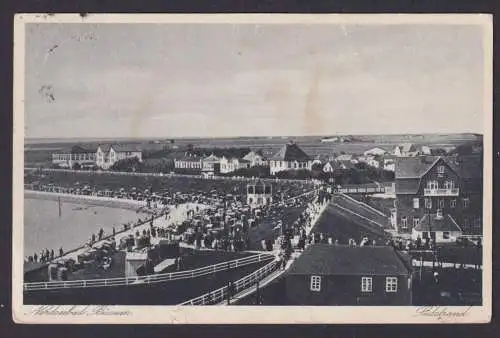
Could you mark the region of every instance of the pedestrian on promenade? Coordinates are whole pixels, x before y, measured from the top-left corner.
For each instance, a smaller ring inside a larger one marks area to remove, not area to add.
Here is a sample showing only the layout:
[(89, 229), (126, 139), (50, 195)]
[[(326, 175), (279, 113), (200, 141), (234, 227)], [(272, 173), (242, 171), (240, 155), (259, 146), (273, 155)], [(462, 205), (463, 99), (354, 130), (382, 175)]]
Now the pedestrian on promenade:
[(54, 254), (55, 256), (54, 252), (53, 248), (52, 250), (51, 248), (50, 256), (50, 260), (53, 260), (54, 258)]

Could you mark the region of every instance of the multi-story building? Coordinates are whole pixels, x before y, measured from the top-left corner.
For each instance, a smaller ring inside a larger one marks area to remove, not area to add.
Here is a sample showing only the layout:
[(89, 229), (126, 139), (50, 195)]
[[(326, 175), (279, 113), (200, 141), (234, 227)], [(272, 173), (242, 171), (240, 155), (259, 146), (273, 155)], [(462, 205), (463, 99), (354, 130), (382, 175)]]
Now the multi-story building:
[(88, 149), (77, 145), (73, 146), (69, 152), (59, 153), (52, 153), (52, 163), (59, 166), (63, 168), (74, 168), (78, 166), (82, 168), (92, 167), (96, 165), (96, 149)]
[(271, 175), (275, 175), (278, 172), (285, 171), (302, 169), (311, 170), (312, 162), (311, 158), (296, 144), (293, 142), (284, 145), (282, 149), (273, 156), (270, 160), (270, 171)]
[(96, 157), (96, 165), (103, 169), (108, 169), (112, 166), (117, 162), (129, 158), (136, 158), (140, 161), (142, 161), (142, 151), (131, 146), (113, 145), (102, 145), (97, 148)]
[(244, 159), (232, 158), (227, 158), (223, 156), (220, 160), (220, 173), (224, 174), (227, 173), (233, 172), (239, 169), (246, 169), (250, 167), (250, 161)]
[[(478, 157), (444, 157), (423, 156), (415, 157), (398, 158), (396, 162), (395, 179), (396, 197), (391, 216), (391, 223), (399, 233), (412, 233), (414, 228), (423, 234), (422, 236), (444, 241), (449, 240), (452, 233), (461, 231), (472, 234), (480, 234), (482, 230), (482, 160)], [(439, 224), (439, 229), (432, 229), (432, 223)], [(436, 222), (434, 221), (446, 220), (446, 222)], [(418, 227), (421, 222), (426, 223)], [(439, 231), (438, 238), (435, 237)]]
[(243, 160), (249, 161), (251, 167), (258, 166), (265, 166), (269, 165), (268, 161), (266, 160), (264, 156), (254, 151), (251, 151), (243, 157)]
[(186, 153), (182, 156), (174, 159), (174, 168), (179, 171), (196, 172), (201, 172), (203, 166), (202, 165), (202, 159), (201, 157)]

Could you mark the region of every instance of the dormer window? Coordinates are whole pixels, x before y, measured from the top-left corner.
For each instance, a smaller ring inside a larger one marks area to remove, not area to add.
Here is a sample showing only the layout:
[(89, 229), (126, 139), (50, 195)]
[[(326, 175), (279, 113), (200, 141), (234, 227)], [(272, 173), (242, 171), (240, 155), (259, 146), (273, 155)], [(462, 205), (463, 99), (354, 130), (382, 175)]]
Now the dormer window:
[(428, 181), (427, 184), (427, 188), (430, 189), (438, 189), (438, 182), (434, 180), (435, 181)]

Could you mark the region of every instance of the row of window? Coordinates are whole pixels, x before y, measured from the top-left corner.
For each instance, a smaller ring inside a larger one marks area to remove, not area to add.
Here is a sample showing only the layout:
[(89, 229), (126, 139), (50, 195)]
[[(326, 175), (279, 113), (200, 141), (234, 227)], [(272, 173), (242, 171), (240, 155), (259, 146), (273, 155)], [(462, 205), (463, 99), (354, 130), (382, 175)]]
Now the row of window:
[[(397, 292), (398, 286), (398, 277), (386, 277), (385, 286), (385, 292)], [(361, 292), (373, 292), (373, 277), (361, 277)], [(311, 276), (310, 283), (310, 290), (317, 292), (321, 291), (321, 276)]]
[[(427, 188), (430, 189), (438, 189), (439, 187), (438, 181), (432, 180), (434, 181), (428, 181), (427, 184)], [(455, 187), (455, 182), (453, 181), (445, 181), (444, 184), (444, 188), (447, 189), (454, 189)]]
[(59, 161), (74, 160), (76, 161), (81, 160), (95, 160), (95, 154), (53, 154), (52, 156), (53, 160)]
[[(425, 208), (430, 209), (432, 208), (432, 199), (430, 198), (425, 198), (424, 201)], [(420, 199), (418, 198), (413, 198), (413, 208), (415, 209), (419, 209), (420, 205)], [(438, 207), (442, 209), (445, 207), (445, 200), (441, 198), (438, 202)], [(463, 205), (463, 207), (466, 208), (469, 206), (469, 198), (464, 198), (462, 199)], [(451, 199), (450, 202), (450, 207), (455, 209), (456, 205), (456, 199)]]
[(272, 166), (284, 168), (291, 168), (295, 169), (308, 168), (308, 163), (304, 162), (296, 162), (278, 161), (271, 161), (270, 164)]
[(186, 161), (176, 161), (175, 163), (175, 167), (178, 168), (183, 168), (188, 169), (186, 168), (195, 169), (199, 169), (203, 166), (202, 165), (200, 162)]

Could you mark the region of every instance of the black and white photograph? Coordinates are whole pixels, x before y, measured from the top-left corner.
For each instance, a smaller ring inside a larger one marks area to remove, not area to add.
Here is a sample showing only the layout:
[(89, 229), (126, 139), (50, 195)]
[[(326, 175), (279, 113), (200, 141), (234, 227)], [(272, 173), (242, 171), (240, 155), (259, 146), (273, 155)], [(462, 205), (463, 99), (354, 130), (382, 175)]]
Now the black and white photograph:
[(491, 313), (491, 263), (492, 21), (489, 15), (125, 15), (99, 14), (88, 16), (23, 14), (16, 16), (14, 104), (14, 214), (13, 277), (14, 317), (23, 322), (199, 322), (311, 322), (487, 322)]

